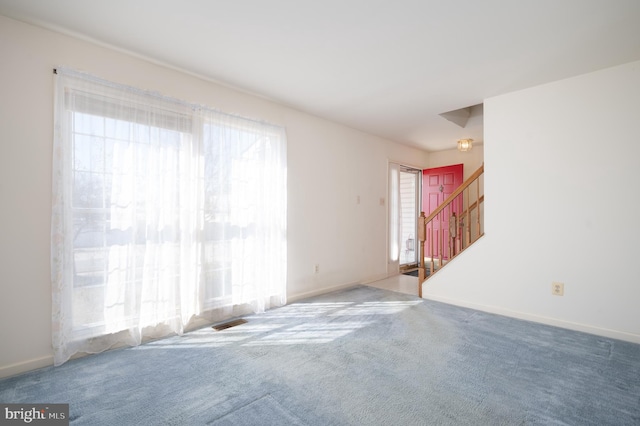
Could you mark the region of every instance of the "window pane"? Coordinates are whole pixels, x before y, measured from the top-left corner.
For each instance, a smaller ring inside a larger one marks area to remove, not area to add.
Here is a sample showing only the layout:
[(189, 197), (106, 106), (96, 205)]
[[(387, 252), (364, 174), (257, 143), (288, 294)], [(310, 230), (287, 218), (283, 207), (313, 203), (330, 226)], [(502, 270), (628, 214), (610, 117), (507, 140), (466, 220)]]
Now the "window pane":
[(91, 143), (92, 137), (85, 135), (77, 135), (74, 140), (74, 169), (81, 171), (91, 171)]
[(104, 121), (103, 117), (92, 115), (80, 113), (74, 113), (74, 132), (78, 134), (93, 135), (104, 136)]
[(111, 118), (105, 118), (105, 134), (112, 138), (120, 140), (129, 140), (130, 136), (131, 128), (131, 123), (126, 121), (113, 119)]
[(80, 249), (102, 247), (104, 243), (105, 224), (104, 213), (102, 209), (77, 209), (74, 215), (74, 236), (73, 241), (74, 247)]
[(103, 285), (105, 281), (106, 261), (106, 251), (101, 247), (93, 248), (77, 248), (74, 252), (74, 287), (79, 287), (95, 285)]
[(103, 204), (104, 176), (100, 173), (83, 172), (78, 171), (74, 173), (73, 188), (73, 206), (77, 208), (102, 208)]

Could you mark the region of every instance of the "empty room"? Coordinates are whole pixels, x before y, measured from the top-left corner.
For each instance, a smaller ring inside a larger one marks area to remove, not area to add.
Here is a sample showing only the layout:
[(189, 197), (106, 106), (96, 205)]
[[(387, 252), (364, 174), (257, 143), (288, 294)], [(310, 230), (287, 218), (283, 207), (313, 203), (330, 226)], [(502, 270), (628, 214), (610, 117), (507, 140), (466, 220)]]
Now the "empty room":
[(0, 0), (0, 424), (158, 425), (640, 425), (640, 277), (637, 272), (640, 145), (637, 141), (640, 107), (640, 3), (636, 0), (338, 1)]

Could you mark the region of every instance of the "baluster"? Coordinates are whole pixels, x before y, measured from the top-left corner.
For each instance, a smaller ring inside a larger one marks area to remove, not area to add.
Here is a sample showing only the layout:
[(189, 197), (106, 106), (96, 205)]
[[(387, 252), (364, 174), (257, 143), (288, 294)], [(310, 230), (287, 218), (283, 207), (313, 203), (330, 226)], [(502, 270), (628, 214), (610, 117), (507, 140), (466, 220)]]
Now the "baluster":
[(439, 263), (438, 267), (441, 268), (443, 265), (443, 253), (444, 249), (443, 245), (444, 239), (444, 232), (442, 227), (444, 210), (443, 208), (438, 214), (439, 220), (439, 231), (440, 229), (439, 236)]
[(433, 218), (430, 222), (431, 228), (431, 235), (430, 256), (430, 270), (429, 275), (433, 274), (434, 270), (434, 234), (435, 232)]
[(449, 221), (449, 230), (450, 236), (449, 240), (450, 244), (449, 250), (450, 254), (450, 259), (458, 254), (457, 245), (458, 231), (457, 216), (455, 211), (453, 211), (450, 216)]
[(466, 236), (466, 247), (468, 247), (470, 243), (471, 235), (470, 231), (471, 217), (470, 193), (470, 188), (466, 188), (464, 192), (466, 193), (467, 209), (467, 213), (465, 230)]
[(477, 240), (480, 236), (480, 185), (479, 178), (477, 178), (476, 181), (476, 193), (477, 191), (476, 198), (477, 219), (477, 234), (476, 238)]
[(426, 225), (425, 221), (426, 217), (424, 212), (421, 212), (418, 223), (418, 229), (419, 251), (419, 262), (418, 260), (419, 272), (418, 296), (422, 298), (422, 284), (426, 279), (426, 274), (424, 254), (425, 247), (426, 233)]

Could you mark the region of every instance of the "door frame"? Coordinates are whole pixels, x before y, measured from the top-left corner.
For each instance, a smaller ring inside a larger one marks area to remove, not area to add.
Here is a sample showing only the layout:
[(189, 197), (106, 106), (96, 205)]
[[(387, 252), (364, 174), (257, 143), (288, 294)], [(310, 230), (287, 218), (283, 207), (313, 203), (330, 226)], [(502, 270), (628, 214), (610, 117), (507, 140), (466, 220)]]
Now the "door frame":
[[(401, 221), (400, 228), (400, 252), (399, 271), (401, 272), (411, 270), (418, 267), (418, 255), (417, 251), (418, 247), (417, 241), (418, 219), (421, 211), (422, 177), (422, 170), (406, 166), (401, 166), (400, 171), (400, 176), (402, 177), (402, 173), (413, 174), (415, 179), (414, 204), (412, 226), (406, 226), (411, 228), (411, 233), (405, 237), (404, 232), (406, 229), (403, 221)], [(413, 251), (414, 261), (405, 263), (402, 262), (402, 253), (406, 254), (409, 250)], [(403, 219), (405, 216), (405, 212), (402, 208), (402, 202), (400, 208)], [(413, 239), (412, 248), (409, 248), (411, 236)], [(402, 185), (402, 178), (400, 182)]]
[[(414, 250), (418, 249), (417, 236), (418, 219), (420, 214), (422, 203), (422, 168), (409, 165), (403, 162), (398, 162), (389, 160), (388, 165), (388, 198), (387, 221), (387, 276), (397, 275), (403, 271), (417, 268), (418, 255), (415, 256), (416, 262), (409, 265), (400, 265), (402, 252), (406, 241), (402, 241), (402, 236), (399, 219), (400, 211), (399, 199), (400, 197), (400, 173), (405, 172), (416, 173), (415, 204), (415, 219), (413, 224)], [(397, 176), (393, 177), (396, 172)]]

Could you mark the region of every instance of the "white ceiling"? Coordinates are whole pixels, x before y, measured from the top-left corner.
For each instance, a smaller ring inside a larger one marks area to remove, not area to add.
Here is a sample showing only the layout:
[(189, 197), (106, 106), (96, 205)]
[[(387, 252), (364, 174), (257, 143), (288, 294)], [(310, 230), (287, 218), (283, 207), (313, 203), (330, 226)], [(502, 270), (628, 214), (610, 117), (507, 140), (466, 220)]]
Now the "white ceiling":
[(464, 129), (438, 114), (482, 103), (488, 97), (640, 59), (640, 0), (251, 0), (0, 0), (0, 14), (113, 46), (337, 122), (400, 142), (430, 150), (453, 149), (458, 138), (469, 137), (482, 142), (482, 108), (476, 108)]

